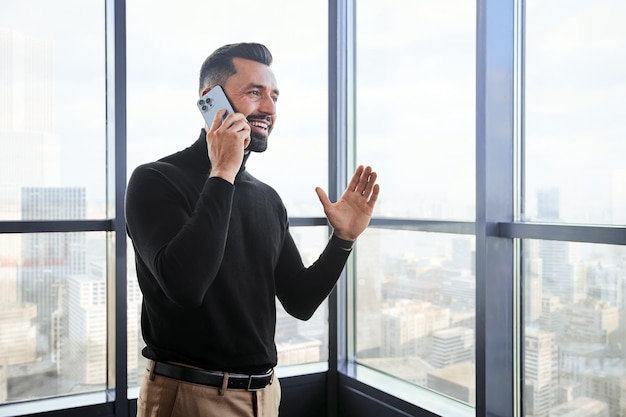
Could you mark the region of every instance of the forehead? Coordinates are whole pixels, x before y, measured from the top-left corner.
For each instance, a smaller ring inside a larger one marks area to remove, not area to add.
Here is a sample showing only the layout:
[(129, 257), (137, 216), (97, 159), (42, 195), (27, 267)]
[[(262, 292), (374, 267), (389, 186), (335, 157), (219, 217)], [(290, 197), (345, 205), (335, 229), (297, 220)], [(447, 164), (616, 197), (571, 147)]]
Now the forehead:
[(275, 76), (270, 67), (261, 63), (254, 61), (235, 57), (233, 61), (236, 71), (227, 81), (226, 84), (236, 88), (243, 88), (252, 84), (263, 87), (269, 90), (277, 90), (277, 84)]

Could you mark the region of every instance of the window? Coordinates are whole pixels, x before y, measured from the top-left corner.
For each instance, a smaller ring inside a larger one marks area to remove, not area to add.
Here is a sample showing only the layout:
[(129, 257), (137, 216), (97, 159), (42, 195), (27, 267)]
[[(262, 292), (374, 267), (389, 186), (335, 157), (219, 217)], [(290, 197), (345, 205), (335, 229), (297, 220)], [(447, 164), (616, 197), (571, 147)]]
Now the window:
[(548, 3), (528, 2), (526, 7), (525, 102), (523, 167), (522, 188), (524, 192), (521, 218), (528, 221), (577, 226), (576, 241), (565, 239), (554, 241), (548, 233), (540, 239), (522, 239), (523, 316), (525, 333), (523, 340), (523, 404), (525, 414), (537, 416), (563, 415), (570, 410), (588, 410), (589, 415), (624, 415), (624, 375), (626, 371), (623, 347), (625, 339), (624, 325), (626, 278), (626, 252), (623, 246), (602, 244), (606, 237), (585, 242), (594, 228), (589, 224), (626, 225), (626, 165), (623, 159), (626, 129), (623, 113), (626, 84), (623, 56), (626, 52), (626, 31), (620, 23), (626, 16), (626, 7), (619, 1), (585, 2), (557, 2)]
[(356, 4), (355, 135), (356, 163), (372, 165), (379, 173), (382, 190), (372, 227), (359, 239), (352, 285), (354, 293), (354, 362), (380, 372), (379, 389), (389, 390), (391, 385), (381, 383), (384, 374), (440, 394), (442, 402), (447, 396), (467, 405), (475, 405), (475, 297), (474, 240), (471, 223), (475, 215), (475, 121), (475, 12), (473, 4), (461, 1), (431, 2), (383, 2), (361, 1)]
[[(52, 2), (30, 0), (3, 2), (0, 18), (0, 195), (0, 221), (22, 225), (31, 224), (33, 233), (0, 233), (0, 404), (89, 392), (103, 392), (107, 385), (106, 273), (107, 269), (106, 248), (107, 235), (103, 231), (85, 232), (72, 223), (104, 218), (106, 205), (106, 113), (104, 2)], [(37, 233), (49, 222), (61, 222), (57, 232)]]
[(528, 2), (526, 7), (525, 106), (525, 134), (524, 219), (541, 222), (626, 225), (626, 166), (621, 155), (626, 154), (626, 122), (622, 110), (626, 104), (625, 63), (621, 57), (626, 55), (626, 31), (620, 23), (626, 16), (626, 7), (619, 1), (586, 2), (582, 1), (557, 1), (548, 3)]
[[(536, 2), (512, 0), (382, 2), (343, 0), (210, 3), (188, 0), (176, 3), (139, 1), (14, 0), (0, 7), (0, 416), (24, 415), (85, 406), (68, 414), (129, 416), (144, 363), (139, 321), (141, 298), (134, 273), (132, 248), (126, 246), (120, 198), (128, 171), (187, 146), (196, 139), (203, 121), (195, 106), (197, 72), (204, 57), (222, 43), (259, 40), (270, 47), (281, 92), (280, 119), (267, 152), (249, 159), (248, 170), (277, 189), (288, 208), (293, 234), (307, 264), (312, 262), (326, 242), (328, 231), (313, 187), (339, 185), (355, 163), (370, 164), (379, 172), (382, 194), (370, 227), (358, 242), (336, 296), (305, 323), (278, 313), (277, 340), (280, 364), (308, 364), (278, 369), (279, 376), (328, 368), (325, 384), (329, 408), (337, 405), (341, 415), (539, 416), (564, 415), (626, 415), (624, 388), (626, 230), (624, 76), (626, 6), (617, 0)], [(238, 21), (211, 17), (236, 9)]]
[[(37, 198), (24, 195), (23, 187), (31, 187), (30, 194), (41, 193), (40, 205), (30, 219), (69, 220), (103, 218), (105, 212), (106, 150), (104, 5), (100, 2), (89, 4), (64, 1), (53, 4), (43, 1), (5, 1), (0, 18), (0, 43), (3, 57), (0, 72), (2, 86), (0, 128), (2, 147), (0, 214), (2, 220), (17, 220), (22, 218), (19, 199)], [(72, 13), (60, 12), (66, 6)], [(56, 204), (64, 198), (67, 204)]]

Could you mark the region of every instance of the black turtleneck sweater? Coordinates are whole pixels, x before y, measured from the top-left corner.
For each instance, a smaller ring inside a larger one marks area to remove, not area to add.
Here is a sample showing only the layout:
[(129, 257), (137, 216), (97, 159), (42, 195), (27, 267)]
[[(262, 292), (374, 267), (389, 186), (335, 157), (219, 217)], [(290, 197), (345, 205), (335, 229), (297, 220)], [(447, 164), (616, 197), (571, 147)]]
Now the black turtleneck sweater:
[(304, 266), (290, 233), (286, 209), (275, 190), (255, 178), (245, 170), (245, 161), (233, 184), (217, 177), (209, 178), (210, 165), (204, 129), (198, 140), (190, 147), (154, 162), (137, 167), (129, 180), (126, 197), (126, 213), (127, 229), (135, 250), (138, 281), (143, 294), (142, 319), (142, 333), (147, 346), (142, 353), (149, 359), (178, 362), (211, 370), (247, 373), (264, 371), (276, 365), (277, 357), (274, 339), (276, 318), (275, 297), (279, 299), (288, 313), (300, 319), (307, 320), (331, 291), (349, 255), (350, 243), (332, 236), (319, 259), (308, 268)]

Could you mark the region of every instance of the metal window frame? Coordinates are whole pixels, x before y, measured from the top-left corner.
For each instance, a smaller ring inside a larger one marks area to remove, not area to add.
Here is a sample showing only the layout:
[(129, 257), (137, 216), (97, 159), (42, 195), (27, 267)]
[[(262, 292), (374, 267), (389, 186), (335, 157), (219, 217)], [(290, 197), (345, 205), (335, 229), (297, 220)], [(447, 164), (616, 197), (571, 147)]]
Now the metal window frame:
[[(495, 415), (516, 416), (518, 404), (517, 363), (514, 348), (517, 341), (515, 300), (517, 286), (514, 265), (515, 242), (512, 236), (501, 235), (500, 231), (513, 221), (515, 197), (514, 188), (516, 129), (516, 111), (518, 107), (516, 92), (516, 39), (517, 19), (516, 0), (477, 0), (476, 96), (476, 222), (374, 218), (370, 226), (379, 228), (476, 235), (477, 309), (476, 350), (476, 416)], [(343, 60), (353, 58), (355, 44), (343, 43), (349, 40), (354, 42), (354, 37), (339, 36), (355, 26), (355, 16), (351, 15), (344, 21), (337, 21), (337, 33), (333, 32), (333, 18), (330, 27), (330, 56), (344, 54)], [(328, 367), (340, 369), (342, 383), (353, 391), (358, 382), (345, 343), (330, 347), (338, 350), (337, 358), (343, 359), (335, 363), (330, 363)], [(346, 328), (357, 324), (341, 325), (349, 314), (350, 294), (340, 294), (335, 320), (341, 321), (334, 326), (345, 330), (337, 338), (346, 338)], [(345, 97), (345, 103), (331, 94), (340, 94), (339, 90), (331, 91), (330, 102), (343, 103), (330, 111), (346, 111), (346, 115), (336, 116), (336, 121), (346, 120), (354, 106), (350, 96)], [(355, 6), (350, 0), (330, 0), (330, 10), (345, 10), (348, 4)], [(351, 78), (355, 75), (341, 68), (330, 68), (331, 76)], [(385, 393), (370, 390), (362, 395), (375, 399), (385, 397)], [(427, 413), (418, 404), (413, 408), (404, 408), (416, 413)], [(331, 146), (337, 146), (332, 135), (329, 139)], [(359, 141), (354, 137), (348, 136), (347, 141)], [(345, 160), (337, 160), (336, 164), (346, 164)]]
[[(476, 416), (519, 416), (521, 392), (519, 316), (516, 305), (519, 294), (519, 278), (517, 245), (520, 239), (534, 239), (626, 245), (626, 227), (613, 226), (535, 223), (516, 221), (523, 189), (517, 188), (523, 176), (523, 161), (515, 160), (523, 149), (523, 77), (523, 0), (477, 0), (476, 125), (476, 222), (394, 218), (373, 218), (370, 227), (387, 229), (476, 235), (477, 303)], [(110, 302), (108, 306), (108, 365), (109, 375), (105, 399), (100, 404), (94, 395), (77, 395), (82, 405), (78, 408), (67, 397), (36, 401), (48, 415), (77, 415), (131, 416), (133, 400), (129, 399), (127, 379), (126, 306), (126, 237), (123, 212), (126, 181), (126, 23), (125, 0), (104, 0), (106, 8), (107, 54), (107, 176), (108, 218), (96, 220), (56, 221), (0, 221), (0, 233), (32, 233), (102, 231), (107, 232), (108, 283)], [(348, 172), (354, 163), (354, 106), (355, 0), (329, 0), (329, 83), (328, 87), (329, 101), (329, 196), (336, 200), (347, 183)], [(327, 376), (328, 417), (338, 416), (338, 391), (345, 389), (381, 404), (402, 413), (433, 415), (416, 405), (405, 403), (360, 381), (351, 362), (351, 332), (355, 325), (351, 311), (350, 274), (354, 273), (352, 264), (348, 264), (329, 300), (329, 364)], [(318, 226), (327, 224), (325, 217), (290, 218), (291, 226)], [(0, 405), (0, 415), (23, 408), (19, 404)]]

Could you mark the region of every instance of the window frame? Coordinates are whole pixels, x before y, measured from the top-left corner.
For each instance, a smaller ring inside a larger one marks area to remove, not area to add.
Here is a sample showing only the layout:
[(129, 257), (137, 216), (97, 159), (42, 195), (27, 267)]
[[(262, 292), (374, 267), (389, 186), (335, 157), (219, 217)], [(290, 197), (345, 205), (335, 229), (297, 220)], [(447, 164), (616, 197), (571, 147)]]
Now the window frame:
[[(521, 188), (523, 140), (524, 0), (477, 0), (476, 107), (476, 222), (391, 218), (373, 218), (370, 227), (468, 235), (476, 237), (477, 303), (476, 356), (476, 415), (521, 416), (523, 338), (520, 311), (520, 240), (529, 239), (626, 245), (626, 227), (525, 222), (518, 219)], [(102, 415), (124, 417), (134, 415), (135, 401), (127, 383), (126, 302), (126, 236), (124, 216), (124, 199), (126, 184), (126, 21), (125, 0), (105, 0), (107, 49), (107, 215), (105, 219), (66, 221), (0, 221), (0, 233), (31, 233), (107, 231), (107, 302), (108, 379), (106, 391), (0, 405), (0, 415), (25, 415), (42, 412), (48, 415)], [(351, 414), (375, 404), (385, 410), (385, 415), (451, 415), (443, 408), (394, 395), (392, 387), (375, 387), (362, 378), (364, 368), (354, 360), (352, 336), (354, 328), (353, 301), (354, 260), (352, 256), (329, 300), (329, 357), (326, 378), (327, 416), (333, 417), (348, 409)], [(354, 151), (357, 139), (354, 132), (355, 28), (355, 0), (328, 0), (329, 36), (329, 197), (335, 200), (341, 195), (354, 164)], [(292, 226), (318, 226), (327, 224), (325, 217), (298, 217), (289, 219)], [(303, 373), (311, 367), (301, 367)]]
[(131, 402), (127, 396), (126, 291), (126, 247), (124, 211), (124, 199), (126, 187), (126, 57), (125, 0), (104, 0), (105, 37), (106, 119), (106, 164), (107, 168), (106, 189), (106, 218), (92, 220), (0, 221), (0, 233), (56, 233), (106, 231), (107, 339), (107, 378), (105, 391), (69, 395), (0, 405), (0, 415), (23, 415), (39, 412), (51, 412), (62, 410), (65, 415), (111, 415), (126, 417), (131, 415)]
[[(524, 128), (524, 0), (477, 0), (476, 91), (476, 222), (373, 218), (369, 227), (447, 233), (473, 234), (476, 239), (476, 303), (477, 307), (476, 334), (476, 415), (523, 416), (523, 343), (523, 331), (521, 309), (521, 239), (530, 239), (626, 245), (626, 227), (571, 224), (559, 224), (519, 221), (522, 198)], [(354, 272), (354, 263), (349, 263), (347, 276), (340, 281), (339, 324), (339, 357), (344, 359), (335, 364), (340, 371), (340, 392), (359, 393), (359, 400), (370, 399), (370, 404), (360, 406), (346, 394), (339, 400), (366, 411), (374, 401), (388, 401), (389, 415), (419, 414), (438, 415), (458, 415), (459, 410), (449, 412), (435, 400), (434, 404), (421, 393), (419, 387), (414, 387), (412, 397), (420, 400), (401, 400), (401, 394), (392, 395), (394, 383), (380, 384), (385, 388), (375, 388), (358, 375), (361, 367), (354, 359), (350, 338), (355, 324), (351, 314), (354, 295), (350, 290)], [(349, 42), (339, 44), (333, 53), (349, 54), (355, 49), (353, 36)], [(338, 23), (339, 30), (347, 31), (355, 25), (353, 14), (346, 13), (346, 21)], [(355, 74), (345, 70), (335, 75), (350, 85)], [(338, 0), (335, 7), (354, 10), (354, 0)], [(355, 135), (348, 135), (348, 146), (354, 147)], [(347, 114), (354, 113), (354, 102), (350, 102)], [(350, 167), (349, 161), (341, 161)], [(354, 58), (346, 55), (347, 60)]]

